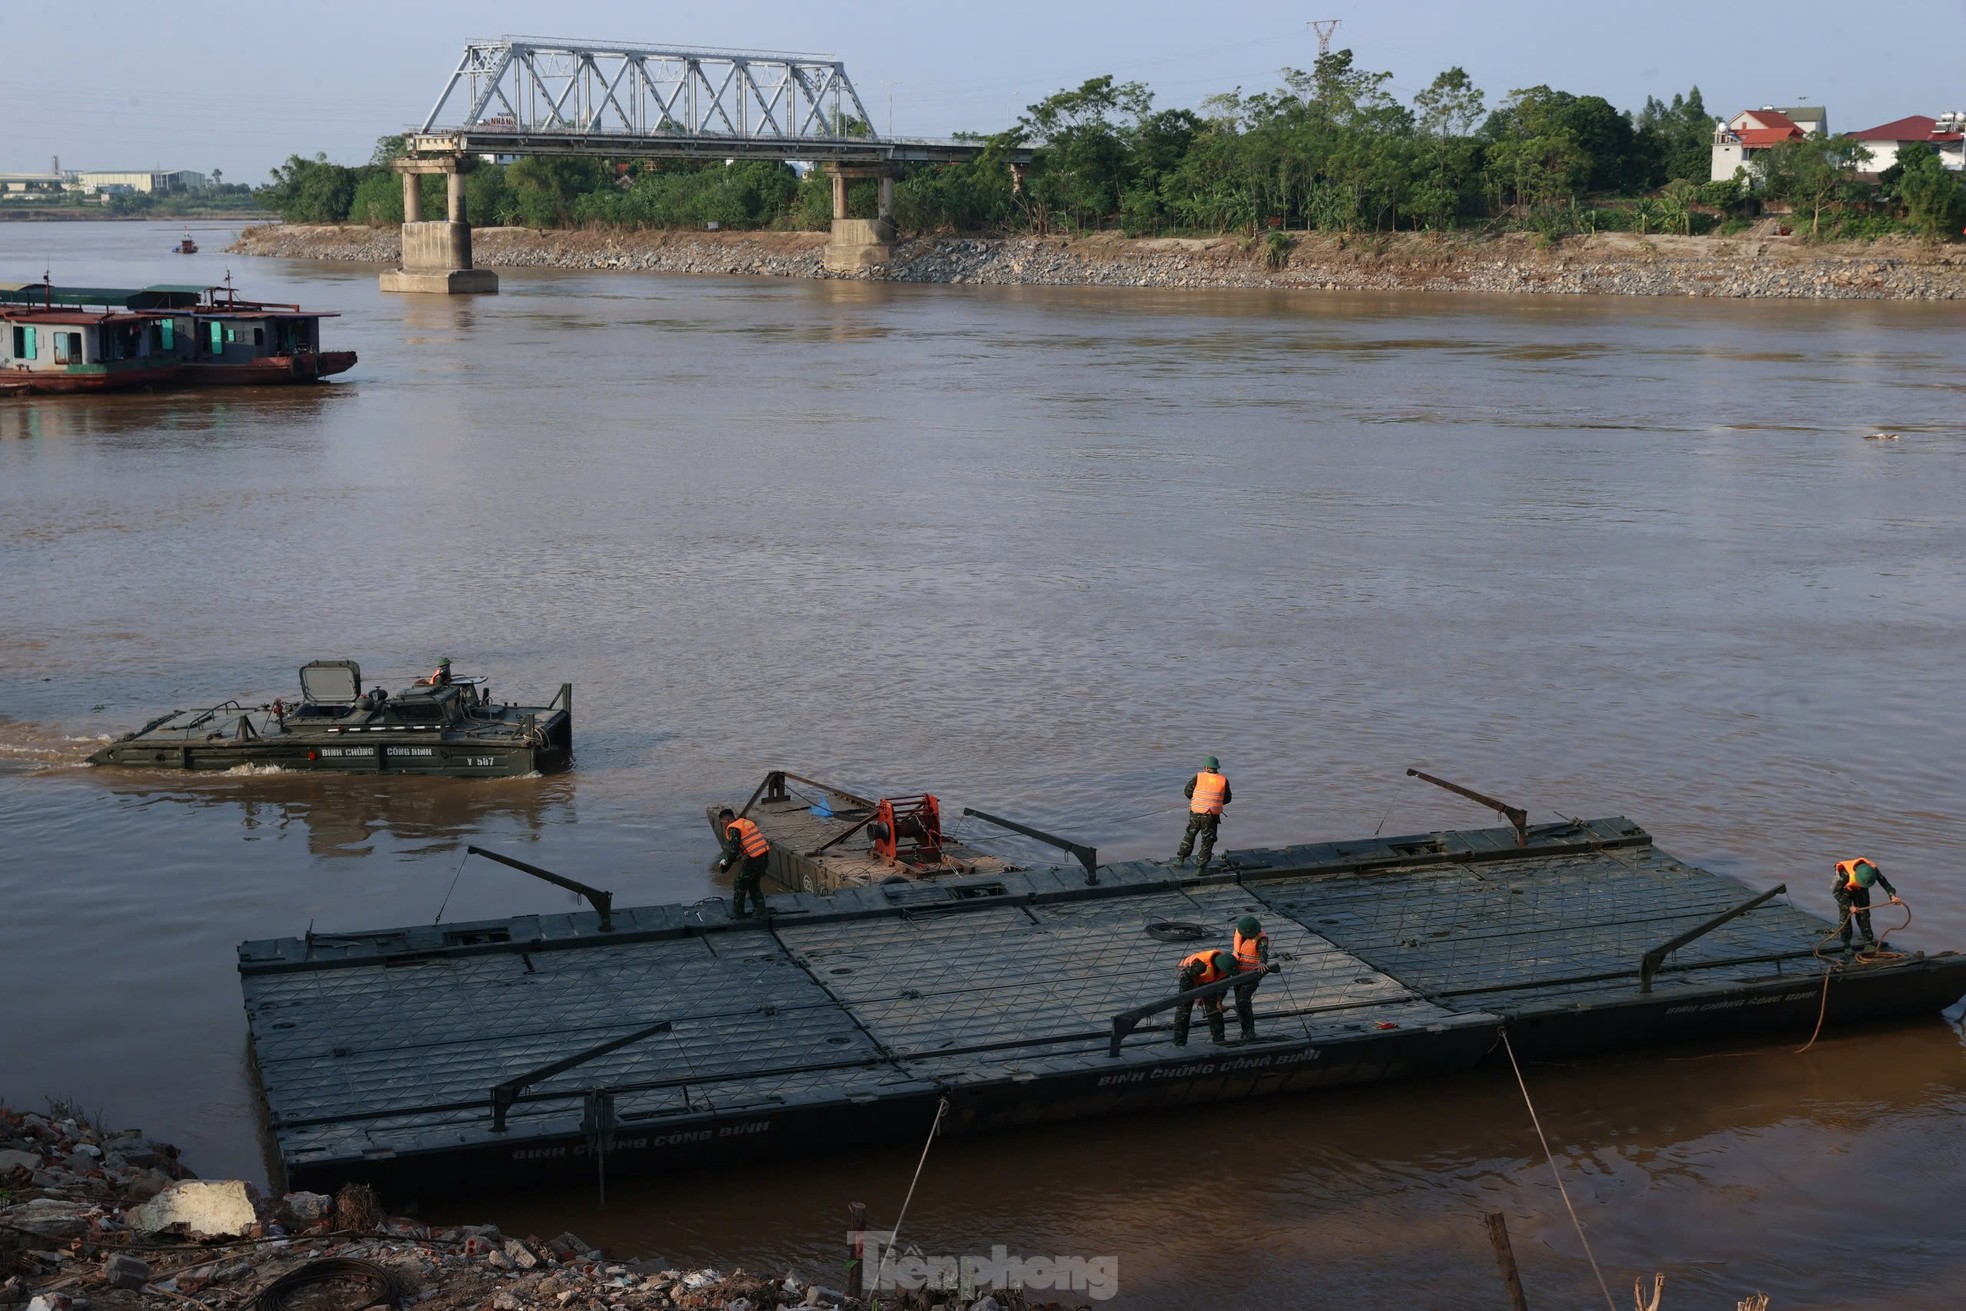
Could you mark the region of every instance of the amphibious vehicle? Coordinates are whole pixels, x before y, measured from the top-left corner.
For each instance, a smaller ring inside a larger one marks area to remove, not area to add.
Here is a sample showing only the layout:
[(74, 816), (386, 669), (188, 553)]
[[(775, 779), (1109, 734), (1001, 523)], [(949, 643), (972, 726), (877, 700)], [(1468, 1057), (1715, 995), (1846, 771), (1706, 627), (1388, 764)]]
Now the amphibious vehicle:
[(249, 706), (232, 699), (204, 709), (175, 710), (110, 743), (89, 757), (92, 764), (180, 770), (227, 770), (245, 766), (356, 773), (396, 773), (468, 777), (517, 775), (563, 768), (572, 758), (572, 684), (565, 684), (546, 706), (494, 702), (482, 677), (434, 676), (395, 694), (378, 687), (364, 692), (359, 664), (346, 659), (313, 661), (299, 669), (302, 690), (298, 702)]

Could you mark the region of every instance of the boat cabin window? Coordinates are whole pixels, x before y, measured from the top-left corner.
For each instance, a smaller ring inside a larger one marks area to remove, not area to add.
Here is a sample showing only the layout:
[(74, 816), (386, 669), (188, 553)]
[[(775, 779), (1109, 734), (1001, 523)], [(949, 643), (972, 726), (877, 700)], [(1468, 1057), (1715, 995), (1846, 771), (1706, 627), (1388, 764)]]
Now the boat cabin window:
[(37, 358), (37, 328), (29, 325), (16, 325), (13, 330), (13, 357), (22, 360), (32, 360)]
[(411, 723), (442, 723), (446, 718), (444, 705), (435, 701), (419, 699), (398, 699), (387, 704), (393, 718), (400, 722)]
[(175, 350), (175, 320), (166, 318), (159, 322), (161, 349), (167, 352)]
[(257, 327), (253, 330), (253, 344), (256, 346), (264, 346), (265, 342), (264, 329)]
[(82, 336), (80, 332), (57, 332), (52, 335), (55, 362), (62, 364), (83, 362)]

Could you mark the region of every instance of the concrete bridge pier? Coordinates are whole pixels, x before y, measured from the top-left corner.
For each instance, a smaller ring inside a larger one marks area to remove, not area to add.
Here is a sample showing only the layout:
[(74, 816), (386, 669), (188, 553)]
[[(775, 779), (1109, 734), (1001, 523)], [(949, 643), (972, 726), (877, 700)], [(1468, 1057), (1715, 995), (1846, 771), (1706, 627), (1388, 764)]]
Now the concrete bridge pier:
[[(473, 268), (470, 229), (466, 212), (465, 176), (477, 163), (476, 155), (461, 154), (452, 156), (406, 156), (391, 163), (402, 176), (404, 191), (404, 214), (401, 267), (381, 273), (379, 283), (381, 291), (447, 294), (494, 293), (499, 289), (496, 273)], [(444, 173), (447, 181), (447, 218), (441, 221), (421, 221), (420, 177), (432, 173)]]
[[(859, 165), (827, 164), (826, 168), (831, 177), (832, 199), (831, 237), (823, 252), (823, 263), (828, 272), (856, 273), (885, 263), (892, 257), (896, 235), (894, 216), (894, 169), (887, 165)], [(877, 216), (872, 220), (848, 218), (847, 192), (849, 180), (867, 177), (879, 179)]]

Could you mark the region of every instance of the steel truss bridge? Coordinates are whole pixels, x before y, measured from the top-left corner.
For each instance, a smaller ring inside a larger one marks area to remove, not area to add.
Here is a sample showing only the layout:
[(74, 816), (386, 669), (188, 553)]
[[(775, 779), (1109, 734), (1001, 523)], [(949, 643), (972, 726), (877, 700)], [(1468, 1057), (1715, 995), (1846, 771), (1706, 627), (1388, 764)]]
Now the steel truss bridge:
[[(820, 56), (707, 51), (510, 37), (470, 42), (429, 115), (406, 143), (412, 155), (556, 155), (791, 160), (880, 167), (912, 162), (952, 162), (976, 158), (981, 143), (882, 137), (873, 130), (872, 120), (840, 61)], [(463, 110), (462, 118), (440, 123), (454, 100)]]

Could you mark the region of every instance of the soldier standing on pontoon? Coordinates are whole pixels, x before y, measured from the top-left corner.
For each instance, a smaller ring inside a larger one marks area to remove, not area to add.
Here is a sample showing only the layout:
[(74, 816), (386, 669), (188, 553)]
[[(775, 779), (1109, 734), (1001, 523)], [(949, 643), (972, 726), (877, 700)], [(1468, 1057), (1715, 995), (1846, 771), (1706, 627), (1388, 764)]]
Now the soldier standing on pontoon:
[(1205, 758), (1202, 768), (1186, 786), (1185, 794), (1189, 799), (1190, 820), (1176, 857), (1176, 865), (1185, 865), (1199, 835), (1200, 841), (1198, 872), (1205, 875), (1209, 867), (1223, 809), (1232, 799), (1228, 779), (1221, 773), (1218, 759), (1210, 754)]
[(718, 865), (718, 870), (726, 870), (741, 860), (743, 866), (733, 881), (732, 918), (742, 918), (753, 912), (747, 909), (747, 900), (756, 911), (765, 910), (761, 884), (769, 862), (770, 844), (756, 824), (747, 818), (740, 818), (727, 806), (719, 812), (719, 823), (723, 828), (723, 856)]

